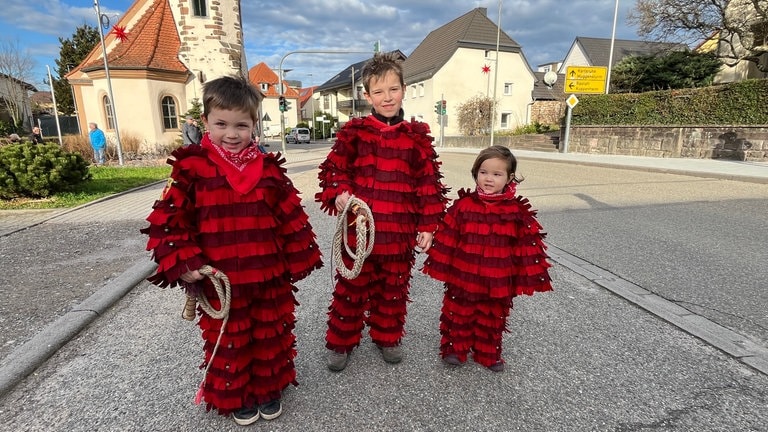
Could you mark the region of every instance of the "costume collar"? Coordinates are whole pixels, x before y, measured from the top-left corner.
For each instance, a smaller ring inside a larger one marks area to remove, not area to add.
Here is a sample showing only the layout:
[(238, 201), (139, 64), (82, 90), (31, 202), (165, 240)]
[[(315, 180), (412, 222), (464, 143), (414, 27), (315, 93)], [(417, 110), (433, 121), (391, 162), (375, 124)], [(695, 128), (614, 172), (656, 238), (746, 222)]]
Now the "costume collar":
[(371, 113), (375, 118), (384, 123), (388, 125), (393, 126), (400, 123), (404, 120), (404, 110), (401, 108), (395, 116), (391, 117), (385, 117), (376, 112), (372, 107)]
[(211, 161), (219, 167), (226, 177), (227, 181), (234, 190), (241, 194), (246, 194), (252, 190), (261, 179), (263, 171), (263, 164), (264, 158), (257, 146), (254, 142), (249, 143), (243, 150), (236, 154), (234, 154), (211, 142), (208, 132), (202, 137), (201, 146), (206, 149)]

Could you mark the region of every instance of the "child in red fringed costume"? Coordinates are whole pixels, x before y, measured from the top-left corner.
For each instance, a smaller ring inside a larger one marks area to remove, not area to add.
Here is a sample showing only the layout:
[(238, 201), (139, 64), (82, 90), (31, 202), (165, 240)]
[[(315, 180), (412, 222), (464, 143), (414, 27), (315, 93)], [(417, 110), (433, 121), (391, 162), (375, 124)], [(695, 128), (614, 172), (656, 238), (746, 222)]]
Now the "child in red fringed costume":
[(257, 122), (261, 94), (242, 77), (221, 77), (205, 84), (203, 94), (204, 111), (202, 118), (207, 130), (200, 145), (183, 147), (173, 152), (171, 181), (148, 218), (151, 226), (141, 231), (150, 236), (147, 247), (159, 265), (157, 273), (148, 280), (162, 287), (183, 285), (189, 295), (202, 291), (215, 309), (221, 309), (221, 303), (210, 280), (201, 275), (198, 269), (207, 264), (226, 274), (231, 282), (231, 306), (226, 327), (212, 363), (211, 358), (223, 321), (211, 317), (199, 308), (199, 324), (204, 342), (205, 360), (201, 368), (209, 366), (200, 390), (209, 410), (213, 408), (223, 415), (231, 413), (238, 424), (247, 425), (261, 418), (271, 420), (282, 413), (281, 392), (290, 384), (297, 385), (295, 366), (295, 283), (322, 266), (320, 252), (297, 191), (287, 176), (280, 155), (263, 154), (250, 138)]
[(440, 319), (441, 344), (440, 353), (446, 364), (457, 365), (464, 363), (471, 351), (474, 361), (496, 372), (503, 371), (502, 340), (514, 296), (551, 290), (544, 234), (527, 199), (516, 195), (516, 184), (522, 181), (515, 176), (517, 161), (508, 148), (500, 146), (494, 146), (481, 150), (470, 171), (477, 185), (475, 191), (459, 190), (459, 197), (448, 210), (435, 235), (435, 240), (422, 271), (435, 279), (445, 282), (445, 291)]
[[(321, 191), (315, 195), (322, 209), (334, 216), (343, 210), (350, 196), (355, 196), (370, 207), (375, 225), (375, 240), (371, 255), (366, 260), (358, 277), (348, 280), (337, 273), (333, 298), (330, 306), (326, 342), (329, 370), (340, 371), (346, 367), (350, 353), (360, 342), (364, 327), (368, 324), (370, 337), (380, 350), (385, 361), (398, 364), (402, 358), (400, 344), (403, 337), (411, 274), (417, 246), (426, 252), (431, 245), (432, 237), (446, 206), (445, 187), (441, 184), (439, 166), (427, 124), (404, 121), (401, 107), (405, 89), (401, 67), (395, 54), (375, 54), (362, 70), (366, 98), (372, 106), (372, 114), (363, 118), (352, 118), (337, 134), (337, 140), (327, 158), (320, 166), (319, 176)], [(354, 249), (355, 241), (354, 227), (350, 227), (349, 243)], [(352, 263), (345, 257), (348, 266)]]

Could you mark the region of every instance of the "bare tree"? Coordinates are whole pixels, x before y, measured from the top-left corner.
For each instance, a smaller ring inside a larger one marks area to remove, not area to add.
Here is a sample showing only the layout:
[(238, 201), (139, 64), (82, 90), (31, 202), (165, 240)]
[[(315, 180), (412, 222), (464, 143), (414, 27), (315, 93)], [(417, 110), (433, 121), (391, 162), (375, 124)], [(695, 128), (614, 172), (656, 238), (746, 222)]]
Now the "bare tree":
[(768, 0), (638, 0), (628, 19), (629, 23), (638, 26), (638, 35), (662, 41), (677, 41), (691, 45), (697, 42), (710, 39), (718, 43), (717, 55), (726, 65), (733, 66), (742, 61), (753, 62), (761, 72), (768, 71), (768, 65), (759, 59), (768, 52)]
[(0, 46), (0, 97), (4, 108), (13, 123), (13, 129), (17, 131), (23, 127), (26, 117), (30, 115), (29, 108), (29, 92), (35, 88), (29, 83), (35, 63), (28, 52), (22, 52), (18, 42), (1, 41)]
[(465, 102), (459, 105), (457, 109), (459, 128), (463, 134), (471, 136), (474, 135), (487, 135), (489, 132), (490, 124), (491, 108), (497, 104), (492, 98), (480, 95), (476, 95)]

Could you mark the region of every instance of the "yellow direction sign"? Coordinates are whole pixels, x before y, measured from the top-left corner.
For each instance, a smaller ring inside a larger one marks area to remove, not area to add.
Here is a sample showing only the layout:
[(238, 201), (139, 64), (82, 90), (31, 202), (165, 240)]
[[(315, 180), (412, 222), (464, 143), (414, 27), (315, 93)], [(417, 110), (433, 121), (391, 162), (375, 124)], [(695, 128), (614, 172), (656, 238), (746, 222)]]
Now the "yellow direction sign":
[(606, 80), (607, 74), (607, 67), (568, 66), (566, 72), (566, 76), (564, 86), (564, 93), (587, 93), (596, 94), (605, 93)]

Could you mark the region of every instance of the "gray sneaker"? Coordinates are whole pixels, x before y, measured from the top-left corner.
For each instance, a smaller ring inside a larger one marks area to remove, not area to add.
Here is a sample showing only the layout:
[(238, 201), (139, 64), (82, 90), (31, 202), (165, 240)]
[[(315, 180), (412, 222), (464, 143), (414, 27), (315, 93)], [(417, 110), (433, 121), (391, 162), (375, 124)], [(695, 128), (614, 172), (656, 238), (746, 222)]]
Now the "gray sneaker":
[(402, 361), (402, 351), (400, 346), (387, 347), (378, 346), (382, 354), (383, 358), (385, 362), (394, 364), (398, 363)]
[(349, 353), (341, 353), (334, 350), (329, 350), (327, 358), (327, 365), (329, 369), (336, 372), (341, 371), (346, 367), (348, 361)]

